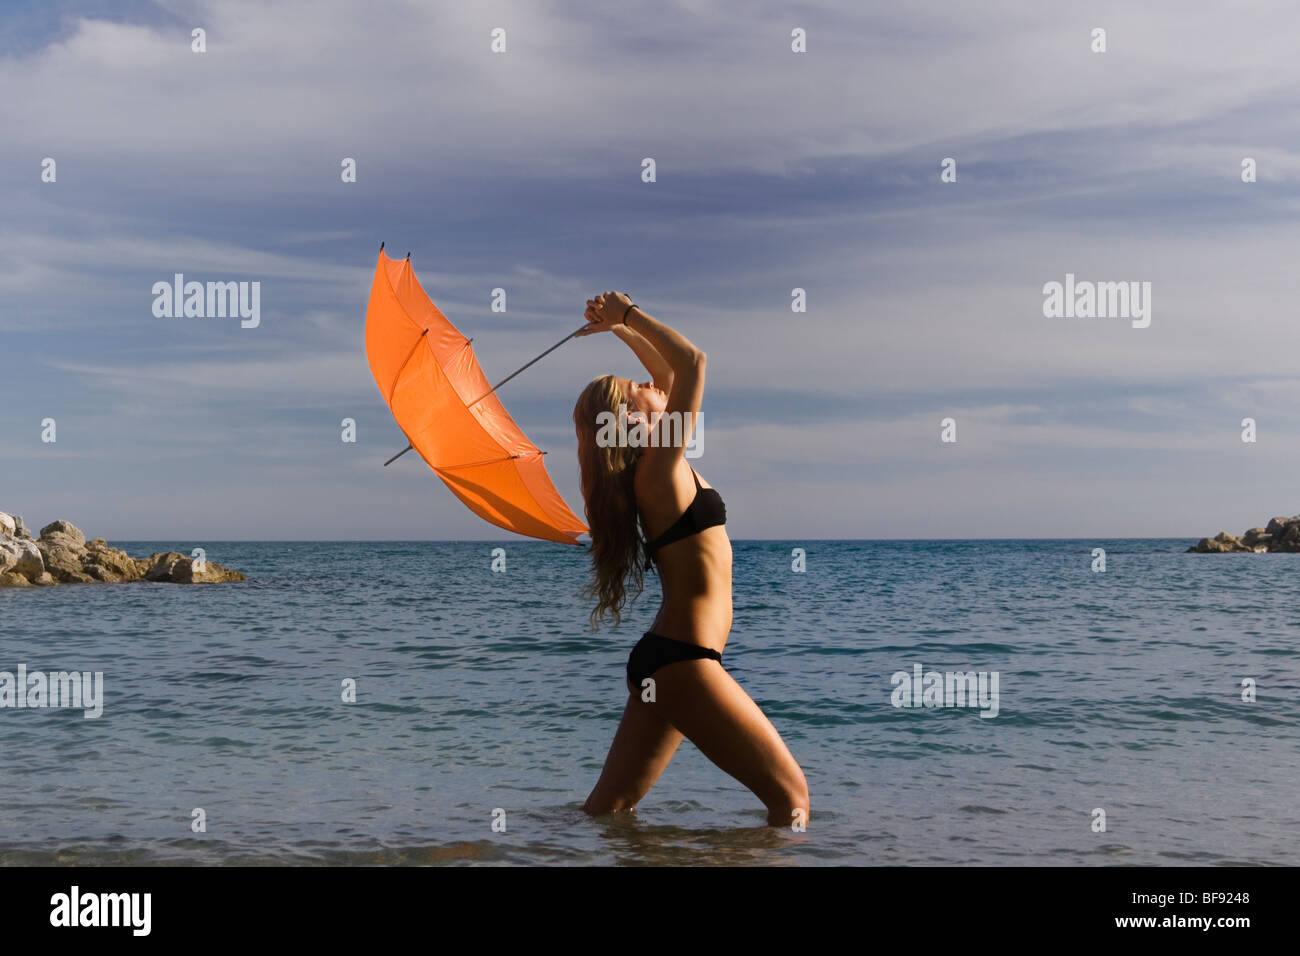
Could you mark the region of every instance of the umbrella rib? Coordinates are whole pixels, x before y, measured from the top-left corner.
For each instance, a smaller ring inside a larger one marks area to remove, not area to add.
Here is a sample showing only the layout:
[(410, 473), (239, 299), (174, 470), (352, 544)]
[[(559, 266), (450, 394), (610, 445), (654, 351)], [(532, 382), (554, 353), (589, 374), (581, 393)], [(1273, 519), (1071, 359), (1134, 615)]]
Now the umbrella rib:
[[(573, 332), (503, 380), (499, 382), (488, 391), (467, 405), (467, 408), (471, 408), (491, 395), (498, 389), (517, 375), (578, 334), (584, 329), (578, 329)], [(385, 468), (398, 458), (414, 448), (408, 436), (408, 446), (393, 456), (384, 463)], [(472, 344), (472, 339), (468, 339), (466, 345)], [(406, 359), (409, 363), (410, 356)], [(391, 408), (391, 396), (389, 403)], [(407, 364), (404, 362), (402, 368)], [(425, 332), (429, 331), (426, 327)]]
[(412, 347), (406, 358), (398, 369), (398, 371), (393, 380), (393, 386), (388, 397), (388, 402), (391, 408), (393, 398), (398, 383), (405, 368), (408, 364), (421, 343), (428, 332), (427, 326), (421, 333)]
[(520, 453), (504, 457), (485, 460), (478, 462), (447, 466), (435, 466), (441, 470), (460, 469), (474, 467), (511, 460), (535, 454), (545, 455), (546, 451), (538, 451), (536, 452)]

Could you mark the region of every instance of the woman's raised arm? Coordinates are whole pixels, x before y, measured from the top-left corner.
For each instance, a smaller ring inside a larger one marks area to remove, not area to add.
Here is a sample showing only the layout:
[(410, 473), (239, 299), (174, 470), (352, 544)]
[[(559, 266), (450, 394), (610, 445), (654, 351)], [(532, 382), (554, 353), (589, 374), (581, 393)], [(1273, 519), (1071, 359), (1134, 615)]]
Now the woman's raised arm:
[(629, 326), (621, 324), (612, 330), (616, 336), (631, 348), (650, 375), (654, 385), (666, 393), (670, 393), (675, 376), (670, 365), (647, 339)]
[[(668, 447), (648, 448), (642, 456), (649, 468), (668, 479), (681, 458), (694, 430), (702, 399), (706, 360), (705, 353), (674, 329), (658, 321), (636, 306), (623, 293), (609, 292), (589, 302), (587, 316), (592, 323), (591, 333), (624, 325), (642, 335), (668, 365), (674, 376), (663, 415), (669, 417), (668, 427), (660, 434), (672, 434), (674, 439)], [(675, 414), (681, 426), (679, 431), (671, 425)]]

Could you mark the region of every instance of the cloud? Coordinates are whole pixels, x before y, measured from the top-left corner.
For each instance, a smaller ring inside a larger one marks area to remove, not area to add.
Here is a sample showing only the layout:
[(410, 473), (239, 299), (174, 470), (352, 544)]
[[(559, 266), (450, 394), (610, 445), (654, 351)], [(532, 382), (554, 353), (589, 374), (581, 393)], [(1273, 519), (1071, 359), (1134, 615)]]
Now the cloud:
[[(396, 452), (401, 437), (373, 386), (362, 350), (362, 326), (378, 240), (408, 250), (432, 298), (467, 335), (493, 381), (512, 371), (581, 323), (581, 303), (595, 291), (620, 287), (709, 352), (709, 468), (740, 495), (743, 533), (790, 528), (840, 533), (1101, 527), (1103, 523), (1181, 531), (1241, 474), (1262, 498), (1287, 494), (1273, 475), (1295, 473), (1294, 375), (1289, 370), (1300, 155), (1292, 122), (1300, 69), (1291, 47), (1300, 12), (1280, 1), (1225, 7), (1106, 3), (1068, 9), (1022, 0), (997, 5), (689, 2), (667, 4), (167, 2), (91, 18), (68, 6), (32, 11), (0, 28), (0, 152), (7, 228), (0, 238), (0, 324), (8, 386), (0, 423), (6, 490), (41, 502), (88, 493), (104, 524), (128, 514), (162, 530), (172, 521), (203, 534), (231, 530), (230, 508), (269, 537), (321, 528), (401, 536), (411, 507), (438, 509), (421, 533), (492, 531), (430, 489), (427, 467), (372, 473), (356, 463)], [(575, 503), (569, 412), (580, 385), (605, 368), (638, 375), (634, 358), (611, 339), (570, 343), (508, 389), (506, 405), (553, 458), (558, 482)], [(150, 286), (179, 271), (191, 278), (263, 282), (263, 326), (152, 317)], [(1153, 282), (1153, 324), (1043, 318), (1041, 287), (1069, 271), (1082, 278)], [(202, 503), (172, 491), (135, 506), (142, 471), (182, 468), (186, 456), (201, 462)], [(1161, 484), (1158, 507), (1133, 503), (1101, 477), (1107, 471)], [(48, 413), (61, 420), (58, 451), (32, 446), (35, 424)], [(359, 419), (363, 445), (350, 460), (336, 435), (342, 415)], [(323, 516), (359, 499), (374, 503), (363, 522), (323, 524)], [(1260, 444), (1244, 450), (1236, 434), (1243, 416), (1260, 420)], [(938, 417), (959, 419), (959, 446), (938, 445)], [(1070, 519), (1013, 519), (1017, 502)], [(957, 158), (958, 183), (938, 183), (938, 162)], [(790, 53), (790, 29), (808, 30), (809, 53)], [(1258, 160), (1259, 182), (1240, 183), (1242, 156)], [(1088, 51), (1094, 26), (1108, 29), (1108, 53)], [(493, 27), (507, 29), (508, 53), (488, 52)], [(357, 159), (358, 183), (340, 181), (341, 158)], [(192, 27), (207, 30), (208, 53), (190, 52)], [(39, 181), (44, 156), (58, 160), (58, 182)], [(658, 161), (658, 182), (639, 181), (644, 156)], [(510, 310), (492, 313), (488, 296), (505, 287)], [(794, 287), (807, 290), (808, 312), (789, 310)]]

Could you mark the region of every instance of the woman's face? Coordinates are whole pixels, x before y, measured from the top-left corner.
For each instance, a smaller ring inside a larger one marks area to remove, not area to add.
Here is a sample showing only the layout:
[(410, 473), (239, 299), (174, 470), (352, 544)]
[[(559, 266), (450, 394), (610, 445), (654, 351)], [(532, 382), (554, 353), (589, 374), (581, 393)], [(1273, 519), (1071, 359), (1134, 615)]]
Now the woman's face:
[(659, 414), (665, 410), (667, 399), (667, 394), (654, 386), (653, 382), (636, 383), (629, 379), (619, 379), (624, 394), (627, 398), (629, 412), (639, 411), (648, 416)]

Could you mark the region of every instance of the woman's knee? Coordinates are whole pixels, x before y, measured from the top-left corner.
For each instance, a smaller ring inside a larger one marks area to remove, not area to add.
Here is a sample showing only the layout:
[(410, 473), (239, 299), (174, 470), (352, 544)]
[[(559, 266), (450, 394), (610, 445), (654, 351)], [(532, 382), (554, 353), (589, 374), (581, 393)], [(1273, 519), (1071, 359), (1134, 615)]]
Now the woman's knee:
[(776, 825), (789, 825), (794, 822), (806, 823), (810, 810), (810, 797), (806, 781), (802, 772), (796, 767), (794, 773), (777, 782), (771, 793), (764, 802), (769, 812), (769, 823)]

